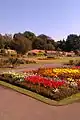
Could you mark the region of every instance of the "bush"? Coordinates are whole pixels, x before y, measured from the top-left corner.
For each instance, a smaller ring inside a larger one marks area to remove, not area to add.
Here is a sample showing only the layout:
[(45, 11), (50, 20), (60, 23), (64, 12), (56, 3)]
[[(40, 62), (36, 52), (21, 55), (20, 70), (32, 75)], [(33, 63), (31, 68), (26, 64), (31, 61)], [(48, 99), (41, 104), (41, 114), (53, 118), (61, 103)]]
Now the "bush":
[(0, 67), (3, 68), (12, 68), (17, 66), (21, 64), (25, 64), (36, 63), (36, 61), (32, 60), (31, 61), (29, 60), (22, 59), (18, 58), (14, 57), (16, 58), (11, 57), (10, 58), (3, 60), (5, 59), (0, 59)]
[(37, 52), (37, 56), (44, 56), (44, 53), (43, 52), (39, 52), (38, 54)]
[(29, 60), (24, 61), (27, 63), (25, 64), (36, 63), (36, 61), (32, 60), (31, 61)]
[(80, 60), (76, 60), (76, 64), (75, 62), (76, 66), (80, 66)]
[(73, 60), (69, 60), (69, 65), (74, 65), (74, 61)]
[(53, 99), (56, 100), (61, 100), (72, 95), (73, 94), (75, 94), (79, 92), (78, 88), (74, 87), (76, 88), (65, 87), (61, 87), (58, 93), (57, 91), (53, 96)]
[(70, 61), (66, 64), (69, 65), (71, 65), (80, 66), (80, 60), (74, 60), (76, 61), (72, 60), (68, 60)]
[(54, 60), (58, 58), (55, 57), (46, 57), (42, 58), (38, 58), (38, 60)]

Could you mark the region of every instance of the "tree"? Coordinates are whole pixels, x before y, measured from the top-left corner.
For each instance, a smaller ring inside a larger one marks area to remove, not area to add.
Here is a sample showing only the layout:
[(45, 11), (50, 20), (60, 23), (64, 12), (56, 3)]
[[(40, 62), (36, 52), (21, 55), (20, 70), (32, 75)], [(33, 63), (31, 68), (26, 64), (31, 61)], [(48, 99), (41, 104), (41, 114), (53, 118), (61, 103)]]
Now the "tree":
[(50, 38), (50, 37), (44, 34), (40, 34), (40, 35), (36, 37), (46, 40), (47, 38), (47, 40), (52, 38)]
[(66, 51), (73, 51), (77, 49), (80, 49), (80, 41), (79, 36), (75, 35), (76, 34), (71, 34), (67, 37), (66, 42)]
[(32, 47), (33, 49), (37, 49), (44, 50), (45, 48), (44, 49), (45, 41), (41, 40), (43, 39), (37, 38), (36, 38), (34, 42), (33, 40)]
[(49, 44), (45, 44), (44, 46), (45, 50), (55, 50), (55, 48), (50, 42)]
[(57, 41), (56, 44), (56, 50), (60, 50), (59, 49), (63, 51), (65, 51), (66, 47), (66, 42), (63, 38), (63, 40)]
[(0, 49), (4, 48), (4, 42), (3, 37), (0, 33)]
[(46, 42), (46, 44), (50, 43), (53, 44), (51, 42), (55, 41), (50, 37), (46, 35), (42, 34), (41, 34), (38, 36), (36, 37), (39, 38)]
[(20, 33), (16, 34), (15, 34), (13, 38), (13, 40), (11, 44), (12, 48), (13, 49), (17, 51), (17, 53), (24, 54), (29, 50), (31, 49), (31, 41), (26, 38)]
[(54, 40), (50, 37), (46, 35), (42, 34), (36, 37), (38, 37), (38, 38), (44, 41), (44, 49), (47, 50), (54, 50), (55, 48), (55, 44)]
[(23, 36), (32, 41), (35, 41), (33, 40), (37, 37), (36, 36), (33, 32), (27, 31), (26, 30), (23, 34)]
[(4, 48), (6, 48), (6, 49), (10, 47), (11, 42), (13, 39), (11, 34), (5, 34), (3, 37), (4, 44)]

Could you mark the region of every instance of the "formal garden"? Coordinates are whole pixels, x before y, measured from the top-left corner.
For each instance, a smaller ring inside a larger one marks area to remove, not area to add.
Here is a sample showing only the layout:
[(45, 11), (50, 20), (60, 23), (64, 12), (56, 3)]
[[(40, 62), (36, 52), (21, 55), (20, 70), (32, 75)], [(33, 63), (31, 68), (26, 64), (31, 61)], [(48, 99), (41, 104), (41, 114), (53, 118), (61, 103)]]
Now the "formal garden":
[[(12, 38), (12, 35), (0, 35), (0, 81), (0, 85), (2, 85), (13, 89), (19, 92), (30, 96), (36, 99), (49, 104), (54, 105), (61, 105), (69, 103), (72, 101), (79, 100), (80, 98), (80, 48), (80, 36), (72, 34), (67, 36), (67, 40), (57, 41), (53, 40), (52, 38), (46, 35), (42, 34), (38, 36), (37, 36), (33, 33), (29, 31), (26, 31), (22, 33), (15, 33)], [(5, 72), (5, 67), (6, 69), (7, 72)], [(75, 44), (75, 40), (76, 38), (76, 42)], [(11, 71), (14, 70), (14, 72)], [(28, 69), (31, 68), (30, 70)]]

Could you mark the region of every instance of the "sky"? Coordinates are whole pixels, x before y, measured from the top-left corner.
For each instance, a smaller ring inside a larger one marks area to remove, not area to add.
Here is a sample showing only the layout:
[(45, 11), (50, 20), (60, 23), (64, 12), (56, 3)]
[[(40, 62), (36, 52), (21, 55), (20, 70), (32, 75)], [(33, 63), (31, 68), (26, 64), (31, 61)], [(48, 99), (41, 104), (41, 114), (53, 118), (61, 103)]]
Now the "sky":
[(11, 33), (15, 33), (27, 31), (31, 31), (35, 33), (37, 35), (41, 34), (45, 34), (51, 37), (56, 40), (62, 40), (62, 39), (67, 37), (67, 35), (72, 34), (80, 34), (80, 0), (0, 0), (0, 33), (6, 33), (10, 34)]

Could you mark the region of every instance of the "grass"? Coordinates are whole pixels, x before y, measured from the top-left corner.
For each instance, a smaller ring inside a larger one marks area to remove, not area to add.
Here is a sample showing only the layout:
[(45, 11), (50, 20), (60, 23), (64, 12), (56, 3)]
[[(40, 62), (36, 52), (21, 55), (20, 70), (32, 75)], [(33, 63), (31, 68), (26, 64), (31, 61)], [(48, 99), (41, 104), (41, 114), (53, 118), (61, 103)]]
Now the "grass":
[[(42, 67), (46, 64), (48, 64), (48, 66), (52, 64), (59, 64), (64, 65), (64, 64), (69, 62), (69, 60), (80, 60), (80, 57), (62, 57), (51, 60), (38, 60), (36, 57), (32, 59), (34, 60), (38, 63), (37, 64), (33, 64), (21, 65), (21, 67), (26, 67), (30, 68), (28, 67), (32, 68), (30, 67), (34, 68), (38, 66), (38, 67)], [(30, 59), (29, 57), (30, 61), (32, 58)]]
[(75, 94), (71, 96), (59, 101), (55, 101), (40, 95), (36, 93), (30, 91), (16, 86), (3, 81), (0, 81), (0, 85), (14, 90), (18, 92), (31, 97), (35, 99), (45, 103), (49, 105), (56, 106), (60, 106), (70, 104), (74, 102), (80, 101), (80, 93)]
[(37, 60), (37, 62), (42, 64), (47, 63), (54, 63), (61, 64), (68, 63), (70, 59), (71, 60), (80, 60), (80, 57), (59, 57), (61, 58), (57, 58), (52, 60)]
[(68, 63), (70, 59), (71, 60), (80, 60), (80, 57), (56, 57), (56, 59), (52, 58), (54, 59), (46, 60), (40, 60), (37, 58), (46, 58), (42, 56), (40, 57), (36, 57), (24, 58), (26, 59), (33, 60), (37, 61), (38, 64), (46, 64), (44, 63), (48, 64), (51, 63), (55, 64), (53, 63), (61, 64)]

